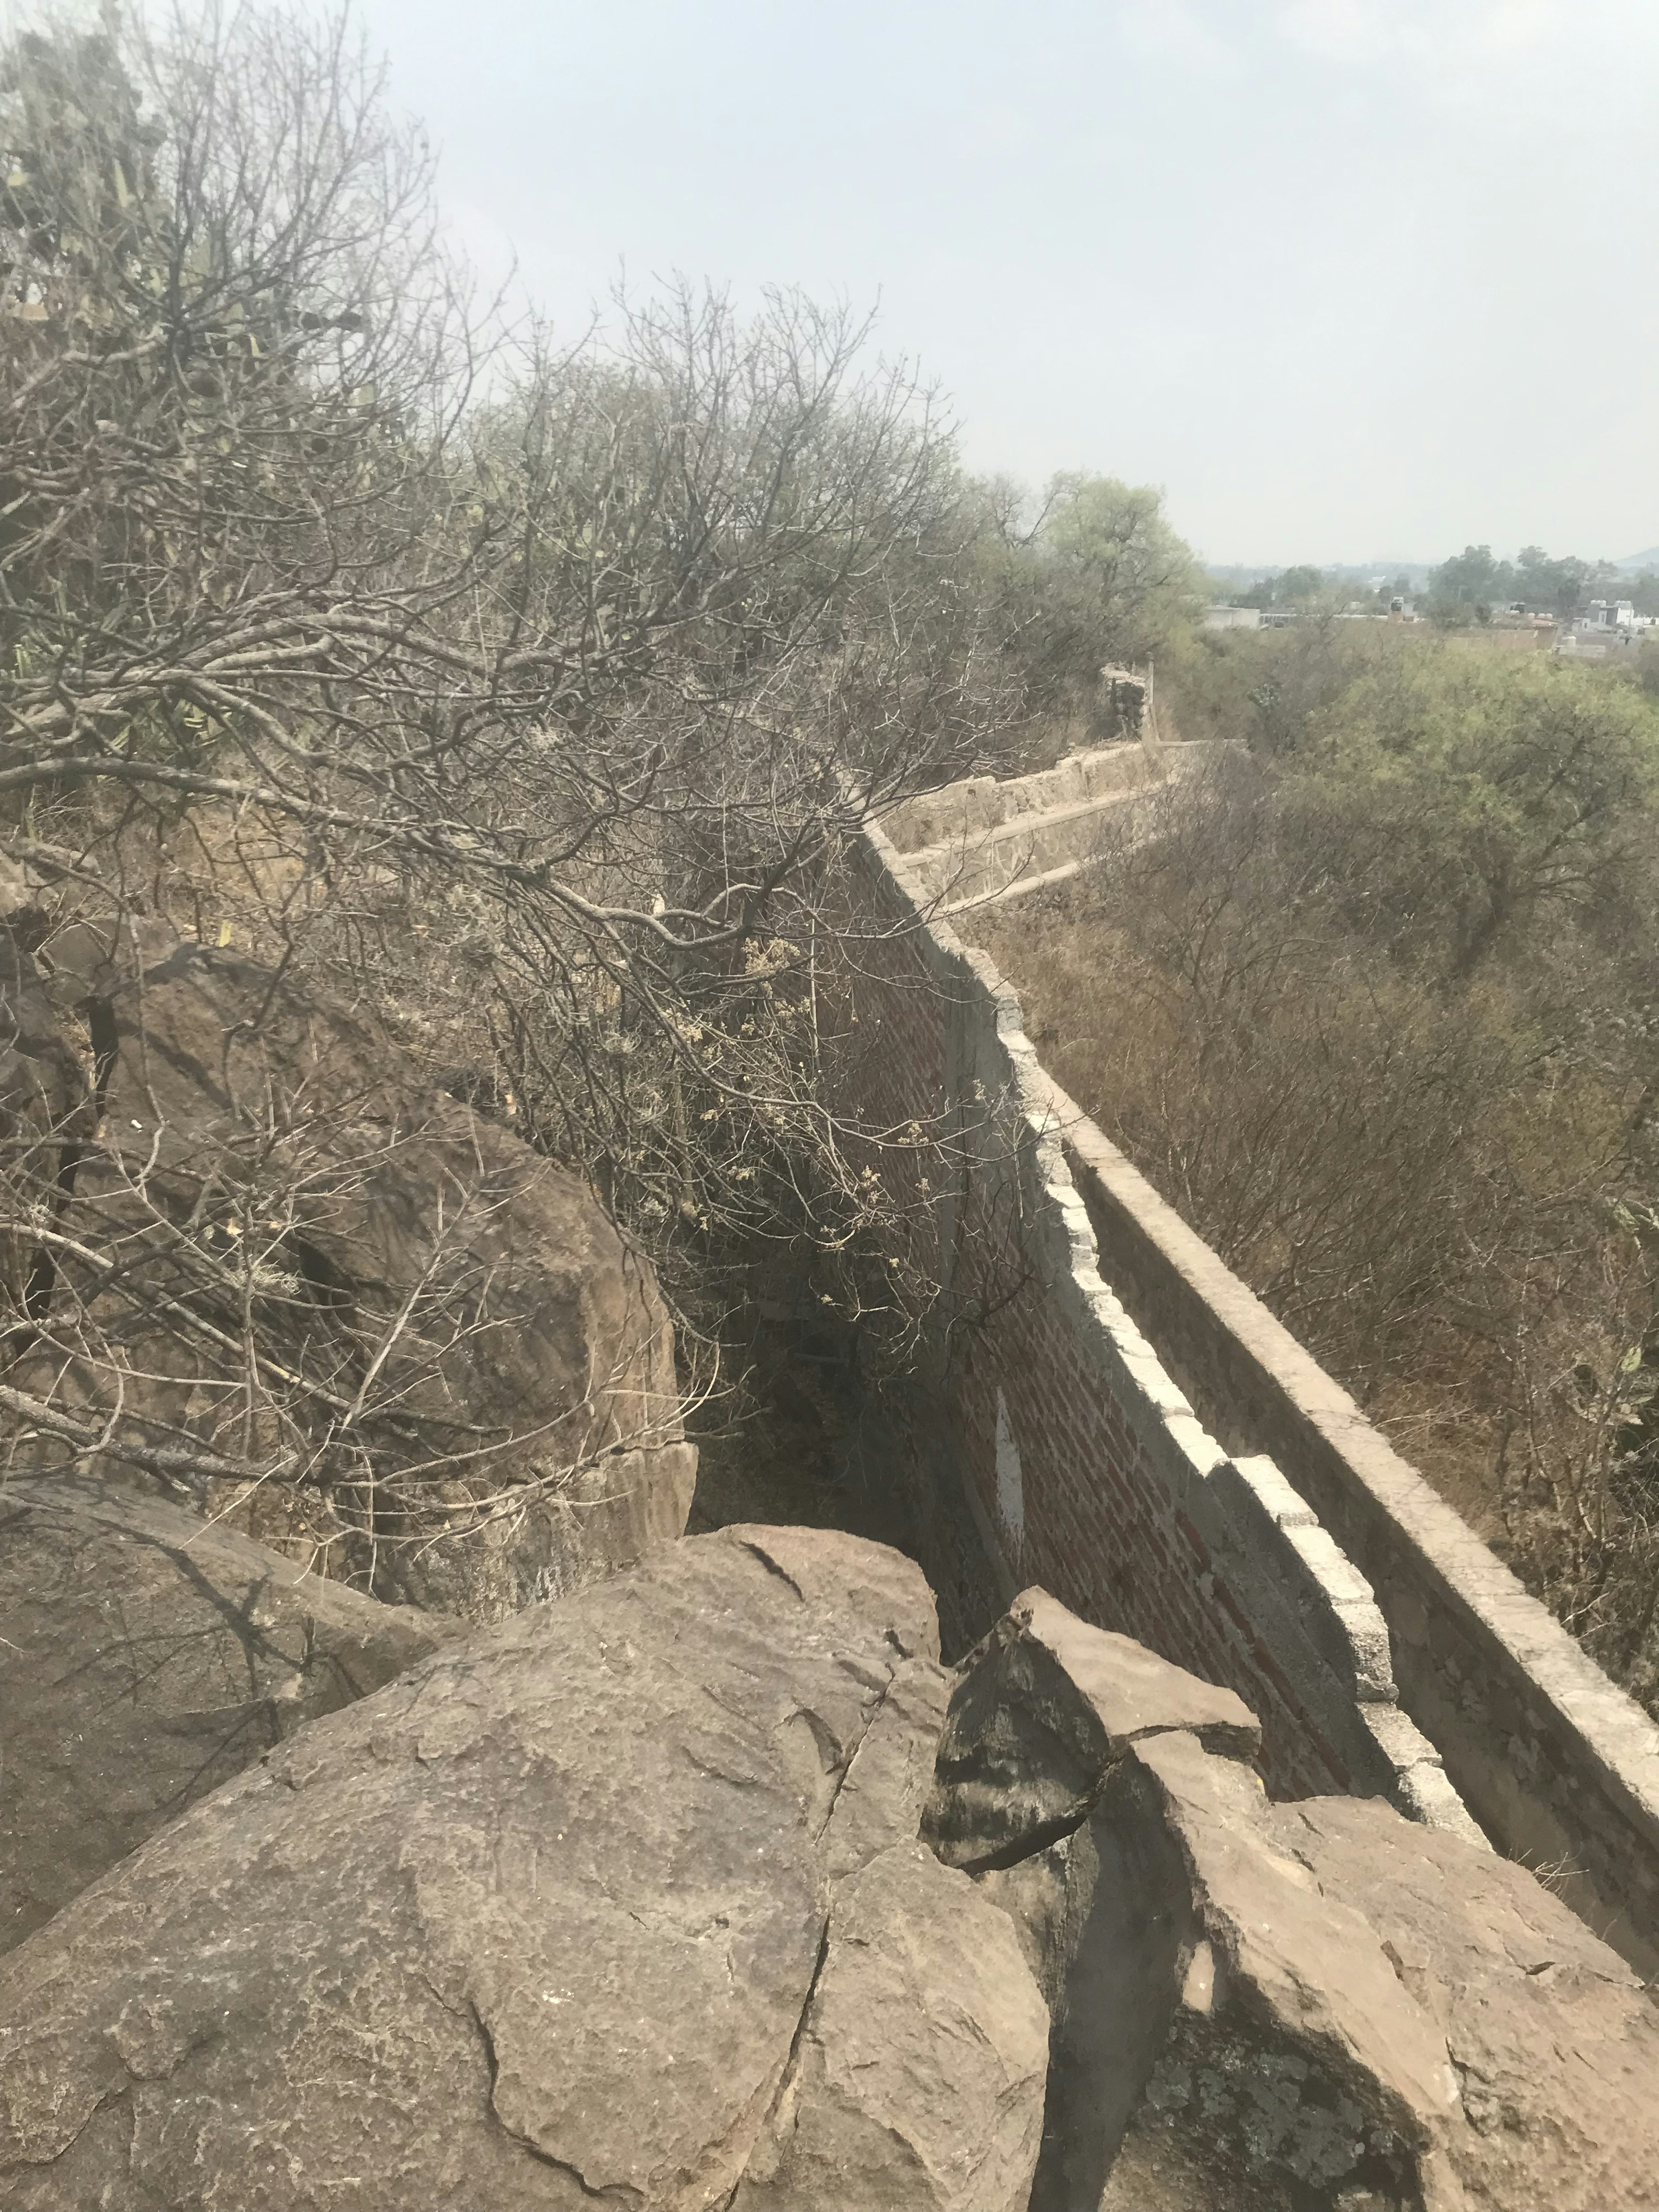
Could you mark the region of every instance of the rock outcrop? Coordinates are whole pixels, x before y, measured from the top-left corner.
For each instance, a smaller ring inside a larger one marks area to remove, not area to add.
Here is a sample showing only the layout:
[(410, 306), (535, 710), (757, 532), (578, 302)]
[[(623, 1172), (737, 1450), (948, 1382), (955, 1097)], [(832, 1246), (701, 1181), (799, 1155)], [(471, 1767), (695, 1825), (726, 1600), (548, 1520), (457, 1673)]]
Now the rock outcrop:
[(964, 1876), (945, 1869), (919, 1841), (893, 1844), (841, 1884), (831, 1907), (823, 1966), (807, 2011), (791, 2075), (732, 2200), (732, 2212), (825, 2212), (831, 2207), (995, 2208), (995, 2212), (1025, 2212), (1042, 2131), (1041, 2069), (1048, 2043), (1048, 2016), (1007, 1918)]
[(1261, 1750), (1257, 1720), (1235, 1692), (1212, 1686), (1161, 1659), (1130, 1638), (1090, 1626), (1040, 1588), (1024, 1592), (963, 1664), (941, 1740), (926, 1822), (927, 1837), (945, 1863), (977, 1872), (1023, 1859), (1076, 1828), (1098, 1796), (1105, 1773), (1133, 1741), (1150, 1734), (1188, 1730), (1207, 1748), (1249, 1760)]
[(61, 1480), (0, 1498), (0, 1600), (24, 1647), (4, 1659), (12, 1831), (42, 1866), (58, 1818), (66, 1884), (94, 1872), (91, 1860), (278, 1737), (246, 1769), (137, 1845), (13, 1949), (0, 1976), (0, 2202), (36, 2212), (404, 2212), (410, 2203), (572, 2212), (595, 2201), (651, 2212), (1636, 2212), (1652, 2204), (1659, 2146), (1659, 2012), (1630, 1970), (1526, 1871), (1370, 1799), (1269, 1803), (1252, 1765), (1260, 1738), (1239, 1700), (1027, 1591), (951, 1680), (939, 1666), (933, 1601), (916, 1568), (885, 1548), (826, 1531), (740, 1527), (658, 1549), (645, 1564), (490, 1629), (446, 1632), (304, 1577), (276, 1575), (257, 1547), (141, 1502)]
[(431, 1655), (455, 1632), (451, 1623), (382, 1603), (312, 1575), (240, 1534), (83, 1477), (65, 1474), (0, 1486), (0, 1952), (10, 1948), (131, 1850), (308, 1721), (341, 1708)]
[(664, 1548), (641, 1567), (471, 1636), (346, 1710), (313, 1723), (132, 1854), (11, 1954), (0, 1991), (0, 2198), (23, 2212), (120, 2204), (126, 2212), (404, 2212), (413, 2204), (558, 2212), (601, 2201), (630, 2208), (878, 2206), (902, 2212), (1021, 2212), (1040, 2130), (1047, 2022), (1010, 1923), (966, 1877), (934, 1862), (915, 1835), (947, 1697), (930, 1595), (917, 1569), (882, 1547), (823, 1532), (735, 1528)]
[(1326, 1899), (1338, 1899), (1363, 1916), (1402, 1988), (1442, 2036), (1458, 2084), (1462, 2125), (1449, 2134), (1449, 2160), (1472, 2204), (1485, 2207), (1550, 2206), (1553, 2212), (1636, 2212), (1659, 2192), (1659, 2012), (1629, 1967), (1526, 1869), (1485, 1854), (1474, 1861), (1451, 1837), (1398, 1820), (1372, 1801), (1328, 1798), (1273, 1808), (1269, 1832), (1286, 1857), (1307, 1869)]
[(1543, 2204), (1572, 2212), (1650, 2204), (1659, 2149), (1659, 2014), (1630, 1970), (1528, 1874), (1449, 1834), (1408, 1822), (1380, 1800), (1323, 1799), (1271, 1807), (1249, 1764), (1253, 1735), (1237, 1699), (1080, 1623), (1034, 1590), (966, 1661), (952, 1700), (923, 1831), (1012, 1916), (1053, 2016), (1051, 2065), (1033, 2212), (1527, 2212)]
[[(0, 883), (0, 992), (9, 1033), (0, 1061), (0, 1124), (12, 1133), (21, 1210), (50, 1219), (51, 1240), (17, 1255), (23, 1320), (10, 1332), (11, 1383), (98, 1435), (114, 1410), (122, 1436), (262, 1461), (271, 1471), (234, 1509), (249, 1533), (386, 1596), (487, 1620), (610, 1571), (685, 1528), (696, 1463), (681, 1424), (670, 1321), (648, 1264), (621, 1237), (585, 1186), (434, 1085), (374, 1023), (289, 975), (179, 938), (155, 920), (77, 918), (63, 898), (11, 877)], [(45, 1424), (30, 1455), (74, 1450)], [(258, 1383), (244, 1395), (251, 1328)], [(222, 1484), (210, 1495), (215, 1510), (234, 1502)]]

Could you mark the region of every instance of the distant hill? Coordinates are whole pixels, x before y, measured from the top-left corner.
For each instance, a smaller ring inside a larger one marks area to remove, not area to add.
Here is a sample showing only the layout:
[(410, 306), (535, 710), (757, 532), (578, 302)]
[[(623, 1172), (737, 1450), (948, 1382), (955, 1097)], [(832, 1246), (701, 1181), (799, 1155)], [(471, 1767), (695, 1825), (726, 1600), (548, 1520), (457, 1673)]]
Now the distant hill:
[(1622, 558), (1614, 564), (1620, 573), (1634, 574), (1647, 570), (1659, 572), (1659, 545), (1643, 552)]
[[(1312, 562), (1327, 576), (1345, 580), (1357, 580), (1381, 574), (1391, 579), (1403, 573), (1409, 574), (1416, 584), (1425, 577), (1432, 563), (1398, 559), (1379, 559), (1364, 562)], [(1230, 584), (1248, 585), (1283, 572), (1287, 563), (1254, 564), (1204, 562), (1205, 570), (1210, 576)], [(1659, 555), (1655, 556), (1656, 565), (1659, 565)]]

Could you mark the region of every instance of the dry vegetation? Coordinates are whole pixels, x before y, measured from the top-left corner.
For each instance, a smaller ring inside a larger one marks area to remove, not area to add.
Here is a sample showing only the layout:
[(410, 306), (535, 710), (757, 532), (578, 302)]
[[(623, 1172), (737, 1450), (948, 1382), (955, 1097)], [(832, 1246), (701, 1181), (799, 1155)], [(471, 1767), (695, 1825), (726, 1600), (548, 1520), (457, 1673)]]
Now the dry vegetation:
[(1659, 1710), (1659, 719), (1640, 687), (1600, 670), (1455, 653), (1365, 625), (1311, 623), (1295, 633), (1213, 641), (1183, 672), (1179, 706), (1185, 733), (1237, 737), (1206, 777), (1168, 793), (1150, 834), (1060, 895), (1010, 906), (981, 923), (980, 937), (1021, 987), (1033, 1036), (1060, 1080), (1621, 1680)]
[[(269, 973), (263, 1045), (319, 989), (449, 1094), (580, 1174), (653, 1259), (692, 1346), (717, 1350), (759, 1260), (848, 1318), (880, 1357), (902, 1363), (933, 1286), (905, 1267), (906, 1161), (933, 1133), (850, 1126), (827, 1106), (854, 935), (822, 895), (838, 845), (874, 805), (965, 769), (1019, 762), (1053, 721), (1086, 716), (1097, 669), (1160, 636), (1191, 596), (1191, 565), (1147, 493), (1067, 478), (1041, 507), (965, 477), (933, 397), (904, 366), (875, 358), (859, 319), (779, 291), (751, 314), (687, 286), (615, 306), (603, 326), (568, 344), (528, 312), (482, 308), (443, 247), (430, 159), (340, 20), (209, 9), (36, 21), (0, 52), (0, 855), (29, 872), (15, 957), (53, 973), (67, 931), (172, 929)], [(232, 1152), (258, 1165), (129, 1189), (118, 1232), (97, 1217), (82, 1153), (107, 1145), (105, 1056), (88, 1036), (43, 1091), (28, 1048), (8, 1060), (0, 1294), (14, 1440), (143, 1455), (182, 1480), (274, 1479), (294, 1461), (325, 1489), (453, 1460), (441, 1423), (395, 1437), (368, 1418), (373, 1389), (491, 1322), (470, 1295), (329, 1336), (293, 1263), (311, 1209), (301, 1152), (352, 1178), (337, 1139), (351, 1109), (290, 1084), (247, 1108)], [(167, 1341), (169, 1386), (192, 1378), (167, 1435), (139, 1419), (149, 1346)], [(414, 1399), (402, 1384), (381, 1391), (393, 1430)], [(295, 1331), (322, 1364), (294, 1382)], [(258, 1215), (261, 1252), (224, 1229)]]

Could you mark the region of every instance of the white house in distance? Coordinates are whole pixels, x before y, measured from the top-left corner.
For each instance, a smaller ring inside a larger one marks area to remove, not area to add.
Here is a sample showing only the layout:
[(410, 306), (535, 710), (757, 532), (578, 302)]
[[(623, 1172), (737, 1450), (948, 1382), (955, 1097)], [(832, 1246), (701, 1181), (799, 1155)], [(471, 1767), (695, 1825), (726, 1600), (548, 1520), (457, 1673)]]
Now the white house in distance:
[(1249, 629), (1261, 628), (1262, 620), (1261, 610), (1255, 608), (1225, 605), (1212, 605), (1206, 610), (1205, 627), (1215, 629)]
[(1571, 628), (1559, 635), (1556, 650), (1593, 659), (1618, 657), (1644, 644), (1648, 634), (1655, 629), (1655, 617), (1637, 613), (1631, 601), (1595, 599), (1575, 619)]
[(1633, 630), (1652, 627), (1654, 617), (1637, 615), (1632, 601), (1593, 599), (1575, 626), (1589, 631)]

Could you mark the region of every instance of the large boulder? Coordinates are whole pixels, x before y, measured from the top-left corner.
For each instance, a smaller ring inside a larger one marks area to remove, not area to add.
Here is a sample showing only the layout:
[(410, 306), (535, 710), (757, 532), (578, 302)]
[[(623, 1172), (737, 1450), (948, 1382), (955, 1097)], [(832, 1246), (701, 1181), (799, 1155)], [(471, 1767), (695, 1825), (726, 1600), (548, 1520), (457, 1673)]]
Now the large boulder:
[(231, 1529), (210, 1526), (170, 1507), (69, 1474), (0, 1485), (0, 1951), (9, 1949), (138, 1844), (310, 1720), (340, 1709), (432, 1654), (455, 1632), (453, 1624), (392, 1607), (321, 1579)]
[(1449, 2136), (1449, 2160), (1473, 2205), (1550, 2207), (1553, 2212), (1633, 2212), (1655, 2202), (1659, 2166), (1659, 2016), (1651, 1995), (1622, 1960), (1526, 1869), (1487, 1854), (1473, 1854), (1451, 1836), (1403, 1821), (1377, 1802), (1332, 1797), (1273, 1808), (1268, 1826), (1274, 1842), (1319, 1885), (1363, 1916), (1400, 1984), (1442, 2036), (1459, 2086), (1462, 2123)]
[(1121, 1635), (1089, 1626), (1040, 1588), (1023, 1592), (962, 1664), (941, 1739), (926, 1822), (927, 1838), (944, 1862), (974, 1872), (1025, 1859), (1036, 1849), (1073, 1831), (1099, 1794), (1106, 1774), (1132, 1741), (1170, 1729), (1191, 1731), (1208, 1748), (1252, 1759), (1261, 1750), (1260, 1724), (1236, 1692), (1202, 1681)]
[(0, 2198), (26, 2212), (121, 2205), (125, 2212), (404, 2212), (413, 2204), (574, 2212), (597, 2199), (645, 2212), (715, 2206), (744, 2189), (756, 2206), (826, 2205), (825, 2159), (856, 2162), (860, 2203), (904, 2212), (1021, 2212), (1039, 2126), (1047, 2023), (1006, 1921), (915, 1847), (916, 1820), (946, 1698), (931, 1597), (917, 1569), (884, 1548), (825, 1532), (733, 1528), (663, 1549), (642, 1567), (472, 1636), (349, 1709), (309, 1725), (137, 1851), (12, 1954), (0, 1996)]
[(732, 2201), (732, 2212), (828, 2212), (826, 2208), (914, 2206), (933, 2211), (1025, 2212), (1040, 2139), (1048, 2021), (1041, 1996), (1025, 1969), (1011, 1923), (965, 1876), (945, 1868), (919, 1841), (893, 1844), (840, 1884), (831, 1906), (823, 1966), (806, 2010), (793, 2066)]
[(1651, 2204), (1659, 2156), (1659, 2015), (1629, 1969), (1528, 1874), (1452, 1834), (1409, 1822), (1380, 1800), (1335, 1799), (1271, 1806), (1249, 1762), (1253, 1738), (1220, 1692), (1073, 1620), (1042, 1593), (1027, 1593), (964, 1665), (952, 1699), (924, 1827), (1011, 1917), (1053, 2015), (1052, 2055), (1033, 2212), (1206, 2212), (1220, 2203), (1243, 2212), (1577, 2212)]
[[(1449, 2212), (1461, 2203), (1447, 2148), (1462, 2124), (1457, 2080), (1436, 2023), (1406, 1991), (1364, 1914), (1338, 1892), (1327, 1893), (1276, 1844), (1261, 1784), (1245, 1767), (1207, 1754), (1191, 1739), (1172, 1735), (1135, 1745), (1110, 1779), (1090, 1824), (1124, 1881), (1126, 1916), (1162, 1923), (1172, 1938), (1153, 2020), (1161, 2035), (1141, 2041), (1137, 2057), (1152, 2062), (1128, 2128), (1137, 2144), (1175, 2149), (1178, 2170), (1206, 2178), (1212, 2195), (1249, 2206), (1367, 2207), (1367, 2212)], [(1478, 1865), (1486, 1856), (1459, 1842), (1462, 1855)]]
[[(944, 1861), (978, 1875), (988, 1896), (1010, 1914), (1051, 2015), (1052, 2029), (1042, 2153), (1031, 2201), (1036, 2208), (1094, 2207), (1161, 2045), (1175, 2004), (1183, 1929), (1160, 1899), (1152, 1869), (1127, 1863), (1118, 1837), (1092, 1816), (1108, 1783), (1133, 1745), (1171, 1733), (1243, 1760), (1260, 1751), (1260, 1726), (1234, 1691), (1205, 1683), (1127, 1638), (1086, 1625), (1040, 1588), (1025, 1590), (961, 1666), (942, 1735), (922, 1832)], [(1157, 1838), (1135, 1838), (1128, 1851), (1167, 1859)]]
[[(436, 1086), (373, 1019), (289, 974), (179, 937), (160, 921), (73, 912), (62, 895), (0, 880), (0, 994), (14, 1035), (0, 1068), (0, 1120), (9, 1132), (15, 1218), (52, 1224), (35, 1252), (20, 1225), (10, 1383), (71, 1424), (42, 1422), (30, 1449), (73, 1455), (79, 1437), (100, 1437), (105, 1468), (122, 1467), (116, 1443), (161, 1446), (190, 1481), (189, 1448), (202, 1455), (194, 1503), (234, 1513), (249, 1533), (381, 1595), (489, 1620), (607, 1573), (684, 1530), (695, 1477), (695, 1449), (684, 1439), (670, 1321), (649, 1266), (623, 1238), (584, 1185)], [(241, 1485), (213, 1474), (216, 1462), (256, 1462), (266, 1479)]]

